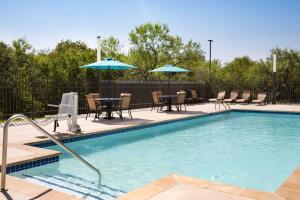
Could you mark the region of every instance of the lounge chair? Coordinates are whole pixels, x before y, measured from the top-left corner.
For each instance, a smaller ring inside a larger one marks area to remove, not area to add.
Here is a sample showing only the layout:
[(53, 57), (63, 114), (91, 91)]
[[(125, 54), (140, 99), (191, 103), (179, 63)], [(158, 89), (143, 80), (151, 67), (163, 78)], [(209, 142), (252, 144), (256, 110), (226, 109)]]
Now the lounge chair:
[(159, 109), (160, 107), (160, 110), (162, 110), (164, 105), (166, 104), (162, 101), (161, 100), (159, 97), (159, 92), (155, 91), (156, 92), (151, 92), (152, 98), (152, 103), (151, 112), (156, 106), (157, 108), (157, 113)]
[(266, 103), (266, 99), (267, 95), (266, 92), (259, 92), (257, 96), (257, 99), (253, 100), (252, 99), (252, 103), (254, 103), (258, 105), (265, 105)]
[(90, 116), (91, 113), (95, 113), (94, 120), (95, 123), (95, 119), (98, 118), (100, 117), (98, 116), (102, 113), (101, 112), (100, 106), (97, 105), (95, 101), (95, 97), (94, 99), (93, 95), (89, 94), (88, 95), (84, 95), (86, 96), (87, 104), (87, 112), (86, 119), (87, 121), (87, 117)]
[(187, 100), (189, 103), (193, 103), (202, 102), (204, 99), (200, 97), (200, 99), (198, 96), (196, 90), (190, 90), (191, 94), (191, 97), (189, 98), (187, 98)]
[(176, 106), (178, 112), (181, 111), (182, 107), (183, 104), (185, 108), (185, 112), (186, 110), (186, 106), (185, 102), (186, 102), (185, 100), (186, 92), (182, 91), (179, 92), (177, 92), (177, 97), (175, 102), (174, 103), (175, 107)]
[(131, 94), (129, 93), (122, 93), (120, 94), (121, 100), (118, 106), (116, 106), (116, 112), (120, 117), (123, 121), (123, 112), (124, 110), (128, 110), (128, 113), (131, 119), (132, 119), (131, 108), (131, 103), (130, 105), (131, 99)]
[(242, 98), (236, 100), (236, 103), (248, 103), (249, 105), (250, 101), (250, 97), (251, 95), (250, 91), (243, 91), (242, 96)]
[(224, 99), (224, 102), (227, 103), (233, 103), (237, 100), (238, 94), (238, 92), (236, 91), (231, 91), (230, 96), (230, 98), (226, 99)]
[(226, 91), (219, 91), (218, 96), (217, 94), (217, 98), (211, 98), (210, 97), (209, 102), (214, 102), (214, 103), (218, 101), (223, 101), (225, 97)]
[(56, 128), (60, 126), (59, 125), (58, 121), (60, 120), (67, 119), (67, 121), (69, 129), (71, 128), (71, 113), (72, 115), (75, 104), (74, 106), (74, 93), (70, 92), (72, 93), (63, 93), (61, 101), (62, 102), (58, 105), (48, 104), (49, 108), (50, 107), (58, 108), (58, 114), (52, 115), (45, 115), (45, 120), (40, 123), (41, 125), (45, 125), (54, 121), (54, 132), (56, 132)]

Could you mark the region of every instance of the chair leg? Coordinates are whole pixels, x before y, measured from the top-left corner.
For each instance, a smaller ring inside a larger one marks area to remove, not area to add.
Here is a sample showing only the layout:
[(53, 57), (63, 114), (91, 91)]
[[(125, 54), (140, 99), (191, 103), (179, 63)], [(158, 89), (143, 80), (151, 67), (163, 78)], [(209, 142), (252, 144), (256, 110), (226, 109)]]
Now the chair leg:
[(120, 116), (121, 120), (123, 120), (122, 111), (121, 109), (120, 111)]
[(54, 132), (56, 132), (56, 129), (58, 125), (58, 121), (56, 119), (54, 122)]
[(132, 121), (132, 116), (131, 111), (129, 108), (128, 112), (131, 119)]

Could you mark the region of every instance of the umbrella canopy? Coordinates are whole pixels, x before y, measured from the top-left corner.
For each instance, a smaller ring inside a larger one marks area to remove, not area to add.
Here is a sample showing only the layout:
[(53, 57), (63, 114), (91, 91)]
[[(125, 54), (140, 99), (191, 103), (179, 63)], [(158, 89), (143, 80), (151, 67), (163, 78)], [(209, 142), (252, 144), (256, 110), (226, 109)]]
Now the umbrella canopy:
[(190, 70), (178, 67), (171, 65), (165, 65), (165, 66), (151, 70), (150, 72), (156, 72), (167, 73), (169, 78), (168, 81), (168, 86), (169, 94), (171, 93), (170, 82), (171, 74), (174, 73), (187, 72), (191, 71)]
[(94, 63), (93, 63), (83, 66), (79, 67), (82, 68), (88, 68), (100, 70), (127, 70), (137, 68), (133, 66), (128, 64), (123, 63), (119, 61), (115, 60), (111, 58), (106, 58), (103, 60), (98, 61)]
[[(94, 63), (93, 63), (83, 66), (79, 67), (82, 68), (87, 68), (101, 70), (109, 70), (109, 72), (112, 70), (127, 70), (137, 68), (133, 66), (128, 64), (123, 63), (119, 61), (117, 61), (111, 58), (106, 58), (103, 60), (98, 61)], [(110, 78), (108, 81), (108, 96), (110, 99)]]
[(151, 70), (150, 72), (155, 72), (170, 73), (176, 73), (185, 72), (189, 72), (190, 70), (178, 67), (171, 65), (165, 65), (165, 66)]

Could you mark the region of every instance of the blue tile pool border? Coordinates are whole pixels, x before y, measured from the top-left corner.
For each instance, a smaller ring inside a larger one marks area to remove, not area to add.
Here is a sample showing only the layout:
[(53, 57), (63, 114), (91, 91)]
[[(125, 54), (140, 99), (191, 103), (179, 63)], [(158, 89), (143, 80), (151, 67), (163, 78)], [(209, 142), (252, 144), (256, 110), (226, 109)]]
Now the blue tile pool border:
[(256, 110), (240, 109), (234, 109), (229, 112), (234, 112), (249, 113), (260, 113), (275, 114), (283, 114), (296, 115), (300, 115), (300, 112), (294, 111), (280, 111), (264, 110)]
[(9, 165), (6, 169), (6, 172), (7, 174), (15, 172), (20, 171), (31, 168), (36, 167), (43, 165), (45, 165), (51, 163), (58, 162), (59, 160), (59, 156), (57, 155), (58, 156), (49, 157), (41, 159), (28, 162), (14, 165), (10, 166)]

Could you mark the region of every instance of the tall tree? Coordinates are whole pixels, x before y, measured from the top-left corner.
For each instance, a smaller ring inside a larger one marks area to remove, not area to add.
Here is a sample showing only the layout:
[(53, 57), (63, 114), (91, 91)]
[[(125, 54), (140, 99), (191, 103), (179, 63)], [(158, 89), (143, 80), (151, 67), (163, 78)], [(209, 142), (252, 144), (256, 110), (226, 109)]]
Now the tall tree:
[(96, 75), (91, 71), (85, 73), (81, 73), (85, 70), (83, 70), (78, 67), (96, 61), (96, 51), (87, 47), (87, 45), (80, 41), (76, 41), (74, 42), (70, 40), (65, 40), (67, 41), (62, 41), (56, 45), (55, 49), (49, 53), (50, 64), (49, 68), (50, 68), (48, 76), (55, 80), (68, 80), (77, 81), (84, 80), (86, 76), (90, 75), (91, 77)]
[(172, 64), (190, 67), (195, 61), (204, 60), (203, 52), (199, 43), (197, 43), (190, 41), (185, 45), (180, 37), (171, 35), (168, 26), (165, 24), (151, 23), (148, 23), (138, 26), (129, 34), (129, 38), (132, 45), (132, 47), (129, 52), (129, 58), (131, 62), (137, 66), (139, 66), (138, 72), (146, 81), (150, 75), (148, 72), (153, 69), (159, 66), (166, 64)]

